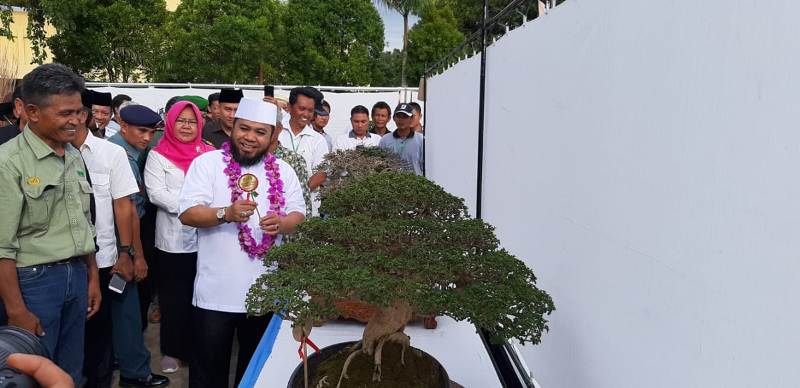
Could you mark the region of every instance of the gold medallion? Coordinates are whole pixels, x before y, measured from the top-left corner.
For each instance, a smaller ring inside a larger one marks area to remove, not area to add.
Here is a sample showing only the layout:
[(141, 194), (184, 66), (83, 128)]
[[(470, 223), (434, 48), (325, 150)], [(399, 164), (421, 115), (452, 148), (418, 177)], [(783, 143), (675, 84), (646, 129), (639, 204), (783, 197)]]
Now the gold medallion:
[(239, 188), (243, 191), (248, 193), (252, 193), (257, 189), (259, 184), (258, 179), (255, 175), (247, 173), (249, 174), (244, 174), (239, 178), (237, 183)]

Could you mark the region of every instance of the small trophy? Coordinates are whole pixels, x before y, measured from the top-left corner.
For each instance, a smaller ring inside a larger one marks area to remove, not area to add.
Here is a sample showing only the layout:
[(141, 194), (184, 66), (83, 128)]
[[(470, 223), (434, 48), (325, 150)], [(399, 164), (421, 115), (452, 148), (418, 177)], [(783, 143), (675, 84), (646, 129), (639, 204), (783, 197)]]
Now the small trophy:
[[(240, 176), (237, 182), (238, 187), (243, 191), (247, 193), (246, 200), (254, 200), (259, 195), (255, 190), (258, 188), (259, 182), (257, 177), (252, 174), (248, 173)], [(260, 220), (261, 217), (256, 205), (256, 212)]]

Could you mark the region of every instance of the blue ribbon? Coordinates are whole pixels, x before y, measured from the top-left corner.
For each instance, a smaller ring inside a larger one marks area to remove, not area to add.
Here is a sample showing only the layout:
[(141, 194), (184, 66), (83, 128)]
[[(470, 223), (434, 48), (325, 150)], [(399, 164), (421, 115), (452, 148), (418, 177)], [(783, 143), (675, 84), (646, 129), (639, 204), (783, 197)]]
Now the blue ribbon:
[(254, 387), (263, 368), (266, 362), (270, 356), (274, 346), (276, 339), (281, 327), (282, 321), (280, 314), (274, 313), (270, 321), (267, 329), (261, 339), (257, 348), (252, 357), (240, 383), (237, 388), (250, 388)]

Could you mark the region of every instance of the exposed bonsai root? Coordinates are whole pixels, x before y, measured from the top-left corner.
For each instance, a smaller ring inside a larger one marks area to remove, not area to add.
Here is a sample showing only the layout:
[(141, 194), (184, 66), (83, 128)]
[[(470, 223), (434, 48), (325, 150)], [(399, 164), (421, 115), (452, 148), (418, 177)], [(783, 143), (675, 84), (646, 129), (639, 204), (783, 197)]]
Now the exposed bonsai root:
[(372, 356), (379, 341), (383, 338), (398, 332), (402, 332), (408, 322), (410, 321), (413, 314), (413, 309), (407, 302), (401, 301), (396, 301), (392, 307), (385, 307), (381, 308), (377, 311), (366, 325), (363, 336), (365, 354)]
[(407, 347), (410, 346), (410, 337), (401, 332), (395, 332), (381, 339), (376, 347), (374, 358), (374, 364), (373, 381), (377, 382), (381, 382), (381, 375), (382, 353), (383, 346), (388, 342), (393, 342), (402, 345), (401, 356), (401, 364), (405, 366), (404, 359), (404, 354)]
[(361, 341), (354, 346), (354, 347), (359, 349), (354, 350), (348, 357), (345, 362), (343, 366), (341, 374), (338, 382), (336, 388), (340, 388), (342, 383), (343, 379), (347, 378), (347, 370), (349, 365), (356, 356), (364, 350), (360, 348)]

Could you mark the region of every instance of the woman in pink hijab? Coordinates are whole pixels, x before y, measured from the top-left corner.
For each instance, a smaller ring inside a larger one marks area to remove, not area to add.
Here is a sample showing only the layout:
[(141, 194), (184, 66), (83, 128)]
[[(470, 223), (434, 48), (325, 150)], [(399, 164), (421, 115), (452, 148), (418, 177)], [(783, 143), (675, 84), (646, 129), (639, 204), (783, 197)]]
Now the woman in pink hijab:
[(163, 373), (173, 373), (179, 369), (179, 360), (188, 361), (192, 351), (190, 333), (193, 286), (196, 273), (197, 249), (197, 233), (195, 228), (185, 226), (178, 220), (179, 198), (186, 172), (194, 159), (204, 153), (215, 149), (202, 141), (203, 120), (201, 111), (191, 102), (179, 101), (170, 108), (166, 115), (164, 136), (148, 155), (144, 174), (145, 184), (150, 202), (157, 206), (155, 245), (160, 276), (158, 277), (159, 301), (161, 312), (160, 341), (162, 354), (161, 367)]

